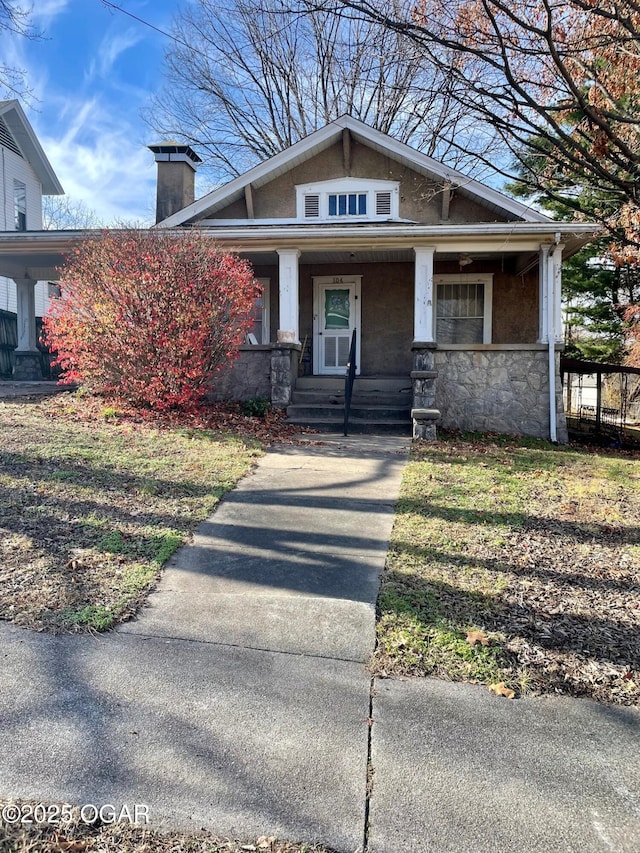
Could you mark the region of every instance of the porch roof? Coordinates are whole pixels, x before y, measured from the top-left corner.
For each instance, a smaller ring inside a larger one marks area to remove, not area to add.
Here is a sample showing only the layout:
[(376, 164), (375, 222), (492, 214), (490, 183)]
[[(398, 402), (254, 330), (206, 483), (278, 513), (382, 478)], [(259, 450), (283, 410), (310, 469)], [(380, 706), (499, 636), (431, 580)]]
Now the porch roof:
[[(356, 260), (361, 261), (412, 261), (414, 247), (433, 246), (439, 259), (454, 258), (461, 253), (488, 257), (506, 254), (518, 254), (531, 259), (531, 266), (537, 261), (537, 252), (541, 244), (554, 242), (557, 237), (565, 246), (563, 254), (567, 258), (592, 238), (598, 229), (594, 224), (553, 222), (537, 223), (512, 222), (466, 225), (431, 226), (390, 223), (348, 225), (264, 225), (210, 227), (199, 229), (223, 248), (243, 254), (262, 263), (277, 259), (276, 249), (300, 249), (302, 262), (308, 263)], [(84, 231), (0, 232), (0, 274), (12, 278), (29, 278), (37, 280), (57, 280), (58, 270), (75, 244), (89, 236), (98, 236), (102, 229)]]

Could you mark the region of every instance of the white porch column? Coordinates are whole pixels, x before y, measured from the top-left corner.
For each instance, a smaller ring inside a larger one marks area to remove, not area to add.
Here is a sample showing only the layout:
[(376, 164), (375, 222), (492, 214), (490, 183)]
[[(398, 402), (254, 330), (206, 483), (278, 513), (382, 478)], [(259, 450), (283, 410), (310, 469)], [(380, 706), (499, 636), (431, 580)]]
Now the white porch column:
[(35, 290), (36, 280), (28, 279), (14, 279), (16, 286), (17, 294), (17, 352), (38, 352), (36, 338)]
[(435, 247), (414, 247), (415, 259), (414, 300), (414, 342), (432, 342), (434, 338), (434, 321), (433, 314), (434, 306), (433, 275)]
[(557, 244), (554, 248), (552, 255), (553, 267), (553, 304), (554, 326), (555, 338), (556, 342), (563, 343), (564, 339), (562, 309), (562, 252), (564, 248), (564, 244)]
[(548, 281), (549, 263), (550, 245), (544, 244), (540, 246), (539, 263), (539, 343), (548, 342), (548, 321), (549, 317), (548, 306), (548, 300), (549, 294)]
[(278, 249), (279, 263), (279, 326), (277, 334), (278, 343), (299, 343), (299, 277), (298, 260), (301, 252), (296, 249)]

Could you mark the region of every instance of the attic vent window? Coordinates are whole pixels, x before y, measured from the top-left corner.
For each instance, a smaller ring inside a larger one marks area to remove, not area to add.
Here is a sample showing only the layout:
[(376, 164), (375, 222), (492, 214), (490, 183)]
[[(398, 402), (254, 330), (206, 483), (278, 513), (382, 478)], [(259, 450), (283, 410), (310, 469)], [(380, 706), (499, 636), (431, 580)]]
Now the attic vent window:
[(304, 212), (305, 218), (315, 218), (319, 217), (319, 204), (320, 200), (319, 195), (306, 195), (304, 201)]
[(340, 222), (369, 222), (393, 220), (399, 218), (399, 183), (395, 181), (348, 177), (334, 179), (296, 186), (298, 220), (331, 223), (336, 224)]
[(376, 192), (376, 216), (391, 216), (391, 192)]
[(364, 216), (367, 212), (367, 197), (366, 193), (330, 193), (328, 196), (328, 212), (329, 216)]
[(6, 124), (2, 118), (0, 118), (0, 145), (10, 150), (14, 153), (22, 157), (22, 154), (8, 128)]

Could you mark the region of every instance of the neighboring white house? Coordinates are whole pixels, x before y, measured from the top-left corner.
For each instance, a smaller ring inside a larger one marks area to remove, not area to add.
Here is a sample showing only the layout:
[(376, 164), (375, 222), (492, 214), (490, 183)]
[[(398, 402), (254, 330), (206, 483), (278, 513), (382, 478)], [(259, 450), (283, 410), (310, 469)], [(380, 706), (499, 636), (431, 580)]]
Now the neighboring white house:
[[(0, 231), (11, 232), (42, 231), (42, 195), (60, 195), (64, 192), (18, 100), (0, 101)], [(15, 279), (0, 275), (0, 310), (17, 314), (19, 297), (29, 302), (33, 299), (35, 316), (42, 317), (46, 312), (49, 302), (48, 281), (39, 281), (34, 285), (26, 270), (23, 279)], [(22, 340), (27, 338), (31, 345), (35, 339), (35, 330), (23, 330)], [(18, 336), (18, 349), (20, 349), (20, 330)]]

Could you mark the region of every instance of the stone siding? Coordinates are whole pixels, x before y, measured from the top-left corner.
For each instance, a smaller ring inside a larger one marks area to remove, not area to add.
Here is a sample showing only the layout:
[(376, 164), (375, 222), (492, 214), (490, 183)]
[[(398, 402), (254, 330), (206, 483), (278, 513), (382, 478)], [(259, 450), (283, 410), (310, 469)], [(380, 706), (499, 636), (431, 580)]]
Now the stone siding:
[(243, 401), (259, 398), (271, 399), (271, 345), (260, 346), (242, 346), (238, 357), (230, 367), (215, 376), (213, 389), (210, 396), (215, 401)]
[[(435, 354), (436, 382), (436, 407), (441, 414), (438, 426), (447, 429), (457, 429), (525, 435), (549, 440), (548, 369), (548, 350), (539, 346), (531, 349), (490, 348), (459, 350), (438, 349)], [(559, 353), (556, 353), (556, 390), (557, 436), (559, 443), (566, 443), (568, 439), (559, 372)]]

